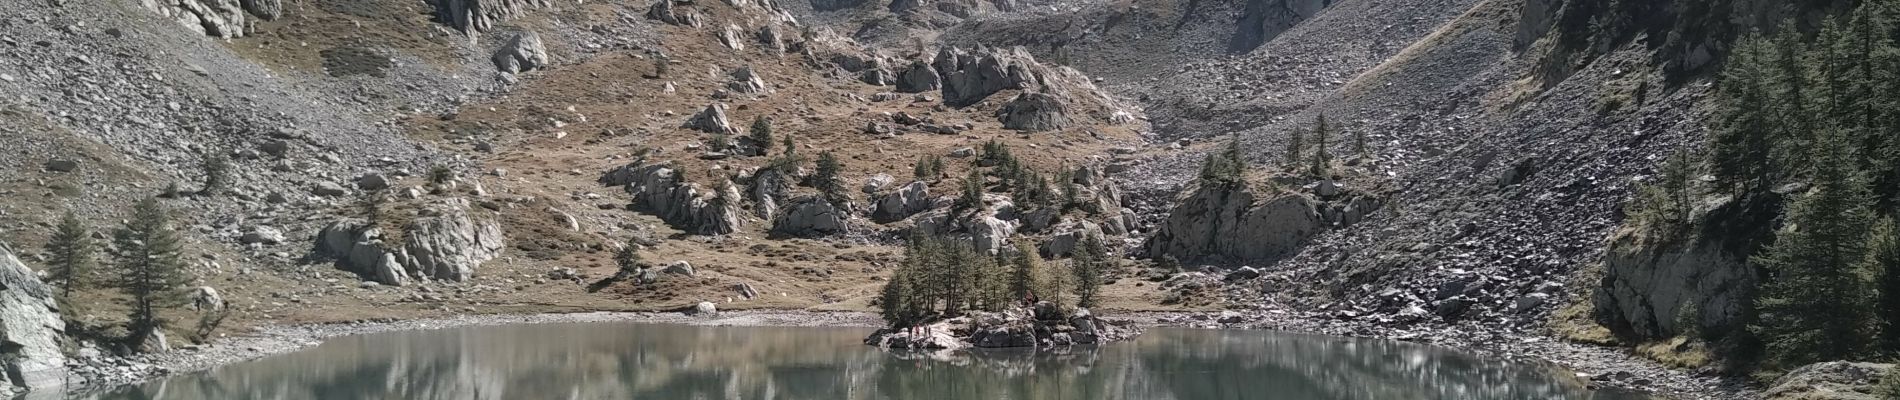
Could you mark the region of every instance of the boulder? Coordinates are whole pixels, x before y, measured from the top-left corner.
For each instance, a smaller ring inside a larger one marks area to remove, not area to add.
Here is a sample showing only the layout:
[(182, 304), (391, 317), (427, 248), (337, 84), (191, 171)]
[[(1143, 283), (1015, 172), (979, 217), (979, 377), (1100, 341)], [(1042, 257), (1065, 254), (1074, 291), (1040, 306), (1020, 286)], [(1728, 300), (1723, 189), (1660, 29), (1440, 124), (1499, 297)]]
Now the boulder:
[(772, 232), (797, 237), (816, 237), (845, 232), (848, 228), (848, 217), (847, 212), (836, 207), (832, 202), (816, 196), (806, 196), (794, 199), (783, 207), (782, 211), (774, 221)]
[(726, 87), (733, 92), (739, 93), (752, 94), (763, 93), (767, 91), (767, 87), (760, 76), (748, 65), (736, 69), (730, 74)]
[(73, 172), (78, 168), (79, 164), (77, 161), (68, 159), (56, 159), (48, 161), (43, 164), (43, 169), (52, 172)]
[(874, 194), (895, 182), (895, 177), (885, 173), (879, 173), (867, 178), (865, 183), (861, 188), (862, 192), (868, 194)]
[(932, 202), (928, 192), (929, 184), (919, 181), (905, 185), (897, 190), (880, 197), (875, 201), (876, 207), (873, 212), (872, 219), (882, 222), (888, 222), (901, 220), (930, 208)]
[(687, 276), (695, 276), (695, 271), (692, 265), (688, 261), (680, 260), (670, 264), (662, 271), (663, 273)]
[(403, 238), (385, 238), (375, 224), (360, 219), (346, 218), (333, 222), (318, 233), (318, 253), (335, 258), (340, 266), (386, 285), (402, 286), (404, 277), (459, 281), (469, 278), (481, 263), (499, 256), (505, 246), (499, 223), (491, 220), (470, 217), (466, 200), (452, 199), (446, 202), (429, 207), (407, 225)]
[(25, 390), (57, 386), (65, 382), (66, 358), (60, 347), (60, 340), (66, 327), (60, 315), (52, 288), (44, 283), (14, 255), (11, 249), (4, 244), (0, 244), (0, 396), (15, 390)]
[(244, 36), (251, 25), (247, 17), (254, 15), (264, 19), (273, 19), (277, 17), (272, 11), (279, 8), (274, 1), (257, 2), (234, 0), (187, 0), (163, 1), (143, 0), (141, 5), (158, 13), (162, 16), (169, 17), (197, 33), (223, 38), (235, 38)]
[(996, 114), (1005, 129), (1032, 132), (1037, 132), (1062, 129), (1070, 126), (1072, 122), (1062, 102), (1050, 93), (1031, 93), (1022, 93), (1003, 105)]
[(718, 315), (717, 308), (714, 303), (702, 301), (695, 304), (687, 313), (688, 315), (710, 317), (714, 317)]
[(382, 174), (371, 173), (360, 176), (354, 182), (357, 188), (361, 190), (381, 190), (389, 188), (390, 185), (388, 179)]
[(1010, 246), (1009, 241), (1015, 233), (1016, 225), (1012, 222), (998, 218), (993, 211), (986, 215), (982, 215), (978, 217), (967, 226), (975, 249), (984, 254), (994, 254)]
[(494, 53), (491, 59), (498, 71), (513, 74), (534, 70), (545, 69), (549, 64), (550, 58), (538, 34), (531, 32), (523, 32), (516, 35)]
[(693, 129), (711, 133), (735, 134), (740, 133), (738, 129), (732, 126), (726, 112), (726, 105), (719, 103), (709, 105), (701, 111), (697, 113), (681, 126), (682, 128)]
[(701, 27), (704, 23), (704, 16), (690, 9), (676, 6), (673, 0), (657, 0), (648, 10), (646, 14), (647, 18), (661, 21), (673, 25), (695, 27)]
[(760, 296), (760, 292), (748, 283), (742, 283), (734, 284), (733, 289), (740, 294), (743, 299), (752, 299)]
[(1763, 395), (1764, 400), (1879, 400), (1885, 398), (1877, 394), (1875, 389), (1882, 377), (1895, 367), (1891, 364), (1885, 364), (1841, 361), (1834, 361), (1811, 364), (1797, 368), (1777, 379)]
[(240, 237), (240, 242), (244, 244), (254, 244), (275, 245), (283, 242), (286, 240), (282, 232), (272, 227), (259, 225), (254, 227)]
[(1039, 250), (1044, 258), (1056, 258), (1069, 257), (1085, 237), (1093, 237), (1103, 241), (1104, 234), (1100, 227), (1095, 223), (1087, 221), (1082, 221), (1074, 223), (1068, 223), (1054, 228), (1058, 233), (1051, 236), (1040, 246)]
[(225, 301), (216, 289), (208, 286), (202, 286), (193, 290), (189, 296), (193, 310), (201, 312), (215, 312), (225, 309), (226, 305)]
[(736, 25), (727, 24), (720, 32), (718, 37), (721, 43), (731, 50), (740, 51), (744, 51), (746, 42), (743, 38), (743, 30)]
[(860, 81), (873, 86), (889, 86), (895, 84), (896, 76), (888, 70), (883, 68), (870, 68), (860, 73)]
[(1261, 273), (1258, 269), (1248, 266), (1242, 266), (1226, 274), (1223, 278), (1224, 281), (1232, 282), (1237, 281), (1254, 279), (1260, 277)]
[(1272, 261), (1291, 254), (1311, 236), (1318, 233), (1322, 227), (1315, 201), (1308, 197), (1293, 193), (1273, 193), (1264, 199), (1248, 188), (1206, 186), (1197, 188), (1173, 207), (1144, 247), (1150, 257), (1173, 256), (1183, 261)]
[(916, 60), (897, 74), (895, 85), (898, 92), (905, 93), (918, 93), (941, 89), (942, 81), (935, 68), (920, 60)]
[(332, 182), (318, 182), (312, 189), (312, 193), (319, 196), (330, 197), (342, 196), (348, 194), (348, 190), (336, 183)]
[(1032, 89), (1042, 86), (1041, 76), (1043, 69), (1026, 50), (1020, 47), (1013, 47), (1007, 50), (984, 47), (980, 47), (973, 52), (950, 46), (939, 51), (932, 63), (939, 76), (945, 104), (957, 107), (972, 105), (997, 92), (1007, 89)]

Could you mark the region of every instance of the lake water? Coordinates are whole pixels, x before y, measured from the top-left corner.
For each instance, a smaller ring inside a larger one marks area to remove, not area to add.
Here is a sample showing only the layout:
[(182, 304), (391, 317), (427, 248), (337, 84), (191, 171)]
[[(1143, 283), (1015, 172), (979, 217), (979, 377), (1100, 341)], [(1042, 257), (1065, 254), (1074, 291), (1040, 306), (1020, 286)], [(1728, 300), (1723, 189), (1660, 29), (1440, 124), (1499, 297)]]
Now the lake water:
[(997, 351), (959, 357), (886, 353), (861, 344), (866, 328), (714, 327), (622, 323), (581, 323), (471, 327), (339, 337), (311, 349), (123, 388), (89, 397), (97, 399), (1022, 399), (1246, 399), (1311, 400), (1639, 399), (1633, 395), (1585, 391), (1566, 373), (1466, 355), (1439, 348), (1406, 343), (1235, 330), (1152, 329), (1135, 341), (1064, 352)]

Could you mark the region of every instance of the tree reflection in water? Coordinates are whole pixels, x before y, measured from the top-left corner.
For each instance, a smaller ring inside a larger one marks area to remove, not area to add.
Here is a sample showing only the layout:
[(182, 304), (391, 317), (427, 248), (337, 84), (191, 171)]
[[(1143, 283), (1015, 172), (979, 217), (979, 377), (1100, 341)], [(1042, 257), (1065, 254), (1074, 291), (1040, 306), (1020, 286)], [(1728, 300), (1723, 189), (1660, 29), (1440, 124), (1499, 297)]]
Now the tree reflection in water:
[(1250, 331), (1155, 329), (1132, 342), (1063, 351), (998, 350), (951, 354), (882, 352), (859, 343), (867, 329), (839, 328), (714, 327), (597, 323), (470, 327), (337, 338), (312, 349), (82, 397), (97, 399), (1034, 399), (1254, 399), (1313, 400), (1563, 399), (1624, 400), (1639, 396), (1584, 391), (1565, 374), (1413, 344)]

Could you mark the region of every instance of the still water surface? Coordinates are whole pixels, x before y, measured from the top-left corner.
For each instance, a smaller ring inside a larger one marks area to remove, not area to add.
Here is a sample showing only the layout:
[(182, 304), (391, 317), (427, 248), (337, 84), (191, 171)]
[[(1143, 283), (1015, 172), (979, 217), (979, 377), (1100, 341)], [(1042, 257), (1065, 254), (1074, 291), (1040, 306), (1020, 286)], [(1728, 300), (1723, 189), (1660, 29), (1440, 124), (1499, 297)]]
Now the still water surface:
[(1000, 351), (957, 357), (885, 353), (860, 343), (868, 328), (716, 327), (620, 323), (580, 323), (467, 327), (334, 338), (315, 348), (92, 395), (96, 399), (997, 399), (1040, 399), (1519, 400), (1550, 399), (1633, 400), (1639, 396), (1584, 390), (1562, 372), (1476, 357), (1439, 348), (1406, 343), (1236, 330), (1153, 329), (1134, 341), (1069, 352)]

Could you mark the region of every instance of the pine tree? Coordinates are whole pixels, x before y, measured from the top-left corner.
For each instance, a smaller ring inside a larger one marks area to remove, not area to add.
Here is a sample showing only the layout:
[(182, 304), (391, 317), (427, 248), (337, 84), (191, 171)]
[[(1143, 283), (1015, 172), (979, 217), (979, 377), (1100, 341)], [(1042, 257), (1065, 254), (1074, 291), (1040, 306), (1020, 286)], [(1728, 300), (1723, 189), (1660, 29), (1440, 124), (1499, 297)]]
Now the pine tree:
[(1219, 187), (1236, 187), (1244, 183), (1245, 160), (1240, 148), (1238, 135), (1234, 135), (1220, 151), (1209, 153), (1205, 159), (1200, 174), (1201, 184)]
[(849, 195), (846, 191), (841, 175), (843, 166), (831, 151), (825, 151), (820, 153), (816, 162), (816, 169), (812, 178), (812, 186), (820, 191), (823, 196), (834, 205), (841, 207), (849, 202)]
[(1882, 218), (1867, 236), (1866, 253), (1860, 269), (1874, 277), (1877, 296), (1874, 321), (1878, 332), (1878, 346), (1883, 353), (1891, 354), (1900, 351), (1900, 232), (1892, 218)]
[(204, 155), (201, 161), (201, 167), (205, 176), (202, 189), (200, 193), (204, 195), (216, 195), (226, 190), (229, 184), (231, 167), (229, 159), (220, 152), (213, 151)]
[(757, 116), (749, 128), (748, 137), (753, 145), (757, 147), (758, 155), (764, 155), (768, 152), (769, 148), (774, 142), (771, 123), (769, 119), (763, 116)]
[(1757, 302), (1760, 312), (1759, 324), (1750, 329), (1767, 344), (1770, 359), (1785, 367), (1850, 357), (1863, 348), (1866, 305), (1864, 281), (1853, 269), (1862, 258), (1867, 222), (1871, 216), (1865, 205), (1869, 200), (1865, 187), (1852, 167), (1852, 151), (1845, 136), (1836, 130), (1820, 136), (1814, 160), (1813, 188), (1787, 209), (1787, 223), (1792, 228), (1780, 233), (1773, 244), (1751, 260), (1770, 271)]
[(1710, 136), (1710, 163), (1718, 184), (1733, 194), (1768, 186), (1773, 183), (1772, 172), (1775, 168), (1773, 155), (1780, 144), (1769, 102), (1774, 98), (1770, 59), (1772, 51), (1768, 41), (1757, 35), (1741, 40), (1723, 73), (1715, 100), (1716, 120)]
[(1304, 135), (1303, 130), (1296, 126), (1290, 132), (1286, 148), (1286, 152), (1283, 157), (1285, 165), (1290, 170), (1296, 170), (1297, 166), (1304, 160), (1305, 148)]
[(953, 214), (968, 210), (979, 208), (983, 205), (983, 196), (985, 192), (985, 179), (979, 170), (973, 168), (960, 184), (959, 195), (953, 204)]
[(1316, 118), (1316, 122), (1314, 130), (1314, 143), (1315, 151), (1312, 160), (1311, 174), (1323, 178), (1327, 177), (1330, 173), (1331, 156), (1328, 150), (1328, 138), (1331, 133), (1328, 124), (1323, 114)]
[(1084, 235), (1082, 241), (1072, 252), (1072, 259), (1071, 266), (1075, 284), (1074, 290), (1077, 297), (1079, 307), (1089, 308), (1097, 306), (1098, 296), (1109, 263), (1114, 262), (1110, 258), (1106, 246), (1102, 243), (1100, 238), (1093, 235)]
[(912, 290), (912, 269), (905, 267), (899, 267), (892, 275), (881, 290), (879, 298), (880, 314), (893, 328), (908, 328), (915, 323), (916, 311), (912, 308), (914, 300)]
[(926, 155), (921, 157), (914, 165), (913, 170), (914, 179), (918, 181), (934, 181), (942, 176), (944, 166), (941, 157), (934, 155)]
[(115, 249), (113, 255), (120, 274), (114, 285), (133, 299), (128, 330), (132, 333), (128, 338), (129, 344), (137, 348), (167, 323), (156, 314), (159, 308), (168, 306), (179, 299), (181, 288), (190, 281), (184, 270), (183, 250), (179, 233), (173, 230), (167, 213), (155, 198), (146, 198), (135, 205), (132, 218), (114, 234)]
[(54, 235), (46, 245), (45, 252), (48, 256), (48, 271), (52, 280), (62, 282), (61, 298), (69, 298), (73, 291), (83, 289), (90, 283), (86, 277), (92, 271), (96, 249), (89, 231), (75, 214), (69, 211), (63, 215)]
[(1036, 249), (1028, 242), (1019, 240), (1016, 244), (1016, 254), (1012, 260), (1009, 287), (1009, 294), (1012, 299), (1028, 299), (1046, 293), (1038, 292), (1042, 285), (1039, 281), (1043, 273), (1042, 260)]

